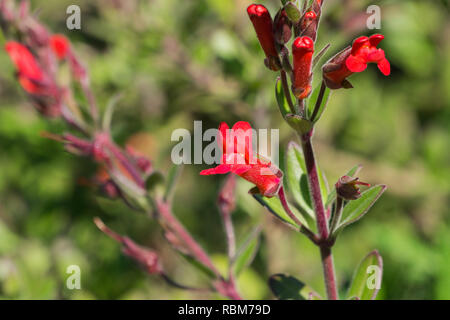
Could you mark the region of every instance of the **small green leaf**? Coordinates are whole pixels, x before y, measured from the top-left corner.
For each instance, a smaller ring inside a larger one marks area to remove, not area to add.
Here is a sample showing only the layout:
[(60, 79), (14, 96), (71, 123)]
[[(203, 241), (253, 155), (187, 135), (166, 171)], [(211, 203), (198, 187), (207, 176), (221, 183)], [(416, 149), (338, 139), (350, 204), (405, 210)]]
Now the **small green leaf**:
[(287, 114), (291, 113), (290, 107), (288, 102), (285, 96), (283, 88), (282, 83), (279, 77), (278, 77), (276, 82), (275, 91), (276, 99), (281, 113), (283, 117), (284, 118), (285, 118)]
[(170, 169), (167, 175), (167, 178), (165, 191), (164, 198), (166, 201), (170, 201), (173, 195), (175, 189), (176, 183), (178, 179), (181, 174), (183, 166), (181, 165), (173, 165)]
[(289, 19), (294, 23), (300, 22), (299, 21), (300, 19), (302, 14), (301, 13), (297, 6), (293, 3), (291, 2), (287, 2), (284, 8)]
[(239, 248), (236, 253), (236, 254), (230, 262), (230, 266), (233, 267), (233, 274), (237, 276), (241, 273), (242, 270), (249, 266), (255, 257), (259, 247), (261, 227), (258, 227), (254, 229)]
[(317, 293), (305, 284), (299, 280), (294, 277), (288, 275), (282, 274), (275, 274), (270, 277), (269, 281), (269, 285), (273, 293), (278, 299), (283, 300), (308, 300), (315, 297), (320, 297)]
[(347, 205), (344, 207), (342, 215), (342, 221), (336, 229), (335, 234), (338, 234), (342, 229), (351, 224), (357, 221), (362, 218), (386, 189), (386, 185), (377, 185), (372, 187), (361, 193), (361, 197), (358, 199), (349, 201)]
[[(261, 204), (268, 209), (270, 213), (271, 213), (284, 222), (293, 226), (297, 228), (297, 224), (293, 221), (285, 211), (278, 197), (273, 197), (271, 198), (265, 197), (259, 194), (253, 194), (253, 197)], [(291, 211), (292, 211), (303, 225), (308, 228), (308, 224), (305, 219), (298, 210), (294, 207), (290, 206)]]
[[(334, 186), (333, 186), (332, 190), (329, 192), (326, 203), (325, 207), (327, 208), (333, 204), (336, 199), (336, 190)], [(350, 176), (348, 177), (353, 177), (361, 170), (362, 166), (358, 164), (350, 169), (345, 175)]]
[(297, 132), (301, 135), (303, 135), (309, 132), (310, 132), (313, 127), (313, 123), (310, 121), (298, 115), (295, 115), (291, 113), (290, 113), (285, 116), (286, 120), (291, 127)]
[(160, 185), (164, 184), (165, 180), (165, 178), (163, 174), (160, 171), (156, 170), (154, 171), (153, 171), (147, 179), (146, 182), (146, 188), (148, 191), (152, 191), (153, 190), (159, 185)]
[(367, 255), (360, 263), (355, 272), (353, 276), (352, 282), (348, 292), (347, 297), (354, 299), (356, 297), (362, 300), (373, 300), (375, 299), (380, 287), (382, 278), (383, 264), (382, 258), (378, 251), (374, 250)]
[[(308, 100), (308, 109), (307, 107), (308, 113), (308, 118), (310, 119), (313, 113), (318, 99), (321, 91), (322, 84), (319, 84), (313, 91), (309, 99)], [(317, 113), (312, 121), (315, 123), (319, 120), (324, 111), (330, 96), (331, 90), (327, 87), (325, 87), (320, 105)]]

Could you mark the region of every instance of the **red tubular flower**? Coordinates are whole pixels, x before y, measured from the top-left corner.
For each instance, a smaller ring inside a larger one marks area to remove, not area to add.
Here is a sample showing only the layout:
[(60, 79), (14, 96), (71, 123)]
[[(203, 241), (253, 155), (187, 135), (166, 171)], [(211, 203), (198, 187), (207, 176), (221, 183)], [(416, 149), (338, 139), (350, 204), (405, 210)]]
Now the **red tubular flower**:
[(302, 99), (306, 98), (310, 94), (311, 90), (311, 70), (312, 58), (314, 51), (314, 43), (312, 39), (307, 36), (296, 38), (292, 45), (293, 59), (293, 70), (294, 74), (293, 91), (297, 98)]
[(35, 59), (31, 52), (25, 46), (20, 43), (13, 41), (8, 41), (5, 46), (5, 49), (9, 55), (17, 70), (18, 74), (18, 78), (19, 82), (26, 91), (31, 94), (39, 94), (43, 93), (44, 88), (42, 87), (42, 83), (44, 79), (44, 74)]
[(70, 47), (70, 43), (68, 39), (64, 36), (59, 34), (57, 34), (50, 37), (50, 46), (52, 50), (59, 59), (64, 59), (67, 55), (69, 53)]
[(377, 48), (377, 46), (384, 38), (384, 36), (380, 34), (370, 36), (370, 38), (364, 36), (358, 38), (354, 41), (352, 46), (345, 49), (334, 57), (323, 66), (323, 74), (326, 85), (331, 89), (348, 88), (352, 87), (346, 78), (356, 72), (361, 72), (366, 69), (368, 63), (376, 63), (380, 71), (386, 76), (390, 74), (390, 64), (385, 56), (385, 52), (381, 49)]
[(279, 70), (280, 68), (278, 60), (278, 53), (275, 46), (275, 42), (273, 30), (273, 24), (272, 19), (268, 10), (263, 5), (253, 4), (247, 8), (247, 12), (256, 32), (258, 38), (261, 46), (267, 58), (267, 64), (269, 68), (275, 71)]
[(282, 183), (282, 172), (269, 161), (258, 155), (254, 156), (252, 148), (252, 128), (248, 122), (238, 121), (230, 130), (227, 124), (223, 122), (219, 128), (220, 135), (216, 138), (222, 150), (222, 163), (214, 168), (201, 171), (200, 175), (225, 174), (230, 172), (236, 174), (248, 181), (254, 184), (262, 195), (269, 197), (276, 195)]

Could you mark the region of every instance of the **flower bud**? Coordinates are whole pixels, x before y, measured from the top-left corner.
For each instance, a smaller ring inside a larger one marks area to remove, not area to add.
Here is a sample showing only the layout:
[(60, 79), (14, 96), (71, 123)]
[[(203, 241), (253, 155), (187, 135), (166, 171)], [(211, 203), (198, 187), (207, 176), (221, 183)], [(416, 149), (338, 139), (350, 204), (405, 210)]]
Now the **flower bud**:
[(291, 20), (287, 17), (286, 11), (282, 8), (277, 14), (274, 19), (274, 34), (276, 42), (282, 45), (286, 43), (290, 40), (292, 33), (292, 24)]
[(277, 51), (275, 45), (275, 40), (273, 30), (273, 24), (272, 19), (268, 10), (262, 5), (252, 4), (247, 8), (247, 12), (251, 21), (253, 25), (261, 46), (266, 55), (266, 59), (265, 63), (270, 69), (276, 71), (280, 69), (280, 65)]
[(314, 51), (314, 43), (312, 39), (307, 36), (296, 38), (292, 45), (293, 59), (293, 68), (294, 76), (293, 87), (293, 91), (295, 95), (298, 99), (302, 99), (307, 98), (311, 91), (311, 70), (312, 58)]
[(66, 37), (62, 35), (52, 35), (50, 38), (50, 46), (55, 55), (60, 59), (64, 59), (68, 54), (70, 49), (70, 43)]
[(309, 37), (314, 41), (316, 40), (318, 25), (318, 15), (313, 11), (309, 11), (304, 14), (304, 15), (301, 21), (300, 28), (300, 34), (304, 36), (308, 36)]
[(355, 178), (347, 176), (342, 176), (335, 185), (336, 191), (338, 196), (346, 200), (355, 200), (359, 198), (360, 198), (361, 194), (358, 185), (370, 186), (370, 184), (363, 182), (357, 180), (360, 178)]

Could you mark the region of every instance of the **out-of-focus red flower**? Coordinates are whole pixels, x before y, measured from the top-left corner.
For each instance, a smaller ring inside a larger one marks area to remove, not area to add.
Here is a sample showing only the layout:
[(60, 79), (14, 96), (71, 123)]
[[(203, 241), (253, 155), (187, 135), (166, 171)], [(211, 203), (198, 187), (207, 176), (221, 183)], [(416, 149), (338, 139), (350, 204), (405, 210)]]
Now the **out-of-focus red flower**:
[(259, 155), (253, 153), (252, 146), (252, 128), (248, 122), (238, 121), (230, 130), (227, 124), (222, 122), (219, 128), (219, 133), (217, 140), (222, 151), (222, 159), (221, 164), (214, 168), (201, 171), (200, 174), (205, 175), (234, 173), (254, 184), (262, 195), (269, 197), (276, 195), (281, 185), (282, 179), (282, 172), (268, 160), (264, 159)]
[(302, 99), (306, 98), (310, 94), (311, 90), (311, 70), (312, 58), (314, 51), (314, 43), (312, 39), (307, 36), (303, 36), (295, 39), (292, 45), (293, 59), (293, 70), (294, 74), (293, 91), (297, 98)]
[(59, 59), (64, 59), (68, 54), (70, 50), (70, 43), (68, 39), (64, 36), (59, 34), (55, 34), (50, 37), (50, 46), (52, 50)]
[(263, 5), (256, 4), (252, 4), (247, 8), (247, 12), (256, 32), (258, 38), (261, 46), (267, 58), (267, 64), (269, 68), (275, 71), (280, 70), (278, 55), (275, 45), (275, 40), (273, 30), (273, 22), (269, 12)]
[(390, 64), (385, 56), (385, 52), (381, 49), (377, 48), (377, 46), (384, 38), (382, 34), (371, 35), (371, 38), (363, 36), (358, 38), (354, 41), (352, 46), (345, 49), (334, 57), (324, 65), (323, 70), (324, 79), (328, 87), (332, 89), (338, 89), (343, 87), (348, 88), (352, 85), (345, 79), (354, 73), (364, 71), (367, 67), (367, 63), (376, 63), (380, 71), (386, 76), (390, 74)]
[(43, 89), (42, 83), (44, 79), (44, 74), (32, 53), (25, 46), (20, 43), (13, 41), (8, 41), (5, 46), (5, 49), (10, 57), (15, 66), (17, 70), (19, 82), (26, 91), (31, 94), (40, 94), (44, 92), (44, 87)]

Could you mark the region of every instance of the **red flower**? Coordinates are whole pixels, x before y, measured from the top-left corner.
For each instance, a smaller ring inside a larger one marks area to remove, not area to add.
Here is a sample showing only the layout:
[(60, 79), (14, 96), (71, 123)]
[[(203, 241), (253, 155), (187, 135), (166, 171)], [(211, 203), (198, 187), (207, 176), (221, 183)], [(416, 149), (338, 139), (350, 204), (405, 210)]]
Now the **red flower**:
[(273, 30), (273, 24), (272, 19), (268, 10), (262, 5), (252, 4), (247, 8), (247, 12), (256, 32), (258, 38), (261, 46), (266, 55), (269, 68), (275, 71), (280, 70), (278, 59), (278, 53), (275, 46), (275, 42)]
[(311, 68), (312, 58), (314, 51), (314, 43), (312, 39), (307, 36), (296, 38), (292, 45), (293, 59), (294, 82), (293, 83), (294, 94), (295, 94), (297, 98), (302, 99), (306, 98), (310, 94), (311, 90)]
[(220, 125), (217, 140), (222, 150), (222, 163), (214, 168), (201, 171), (200, 175), (225, 174), (230, 172), (236, 174), (250, 182), (254, 183), (261, 194), (268, 197), (276, 195), (282, 183), (282, 172), (269, 161), (258, 155), (254, 156), (252, 148), (252, 128), (248, 122), (238, 121), (230, 130), (227, 124), (223, 122)]
[(42, 82), (44, 78), (44, 73), (43, 73), (31, 52), (23, 45), (17, 42), (13, 41), (8, 41), (5, 46), (5, 49), (9, 55), (16, 68), (18, 72), (18, 76), (19, 82), (26, 91), (31, 94), (39, 94), (43, 93)]
[(384, 39), (384, 35), (377, 34), (372, 36), (369, 38), (364, 36), (356, 39), (353, 43), (352, 47), (347, 48), (334, 57), (323, 67), (324, 79), (328, 87), (332, 89), (337, 89), (343, 87), (351, 87), (351, 84), (345, 79), (349, 76), (356, 72), (363, 72), (367, 67), (367, 63), (376, 63), (380, 71), (386, 76), (390, 74), (390, 62), (386, 59), (384, 50), (375, 47)]
[(62, 35), (57, 34), (50, 37), (50, 46), (53, 51), (58, 58), (60, 59), (64, 59), (67, 55), (69, 53), (70, 47), (70, 43), (66, 37)]

